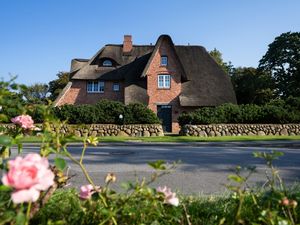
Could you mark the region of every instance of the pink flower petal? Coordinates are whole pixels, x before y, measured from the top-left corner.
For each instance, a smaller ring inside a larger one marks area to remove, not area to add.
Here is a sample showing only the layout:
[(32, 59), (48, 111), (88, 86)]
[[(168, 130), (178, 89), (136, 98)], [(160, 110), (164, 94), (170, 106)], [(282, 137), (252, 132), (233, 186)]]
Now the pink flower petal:
[(25, 189), (13, 192), (11, 198), (12, 196), (12, 201), (16, 204), (22, 203), (25, 202), (34, 202), (38, 200), (40, 193), (40, 192), (33, 188), (29, 189)]

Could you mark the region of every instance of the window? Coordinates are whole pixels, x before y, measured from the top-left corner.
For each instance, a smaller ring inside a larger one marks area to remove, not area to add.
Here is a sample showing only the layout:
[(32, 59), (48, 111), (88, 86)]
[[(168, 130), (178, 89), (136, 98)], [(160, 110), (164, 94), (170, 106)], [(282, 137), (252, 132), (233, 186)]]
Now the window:
[(104, 91), (104, 82), (102, 81), (88, 81), (87, 86), (87, 92), (90, 93), (103, 93)]
[(104, 60), (102, 65), (106, 67), (111, 67), (112, 65), (112, 61), (107, 59), (105, 60)]
[(161, 66), (167, 66), (168, 64), (168, 57), (166, 56), (162, 56), (161, 59)]
[(119, 91), (120, 90), (120, 86), (119, 83), (114, 83), (113, 86), (113, 91)]
[(158, 75), (158, 88), (170, 88), (171, 78), (171, 76), (169, 75)]

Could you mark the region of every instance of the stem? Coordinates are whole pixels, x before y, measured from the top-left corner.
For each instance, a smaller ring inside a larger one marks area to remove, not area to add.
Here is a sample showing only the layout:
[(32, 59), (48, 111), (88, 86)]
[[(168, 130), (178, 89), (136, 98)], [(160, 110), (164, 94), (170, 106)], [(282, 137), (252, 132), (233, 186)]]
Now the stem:
[(28, 225), (29, 223), (30, 218), (30, 214), (32, 202), (30, 201), (29, 201), (26, 214), (26, 220), (25, 225)]
[(93, 186), (94, 190), (98, 189), (96, 187), (96, 186), (91, 178), (88, 173), (86, 169), (82, 163), (83, 162), (76, 160), (65, 148), (65, 152), (67, 156), (68, 157), (76, 164), (80, 166), (78, 167), (80, 167), (82, 171), (85, 176), (85, 177), (89, 183)]
[(296, 225), (295, 224), (293, 217), (289, 208), (288, 209), (288, 214), (290, 218), (292, 225)]
[(82, 164), (85, 152), (85, 151), (87, 147), (85, 139), (83, 144), (84, 144), (83, 150), (82, 148), (82, 153), (80, 158), (80, 162), (79, 160), (80, 164)]

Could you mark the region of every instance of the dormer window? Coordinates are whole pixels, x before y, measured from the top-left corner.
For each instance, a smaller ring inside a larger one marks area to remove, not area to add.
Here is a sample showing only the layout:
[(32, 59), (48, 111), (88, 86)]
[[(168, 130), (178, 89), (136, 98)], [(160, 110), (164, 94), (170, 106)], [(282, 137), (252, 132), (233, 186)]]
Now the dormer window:
[(166, 56), (161, 56), (161, 66), (167, 66), (168, 64), (168, 57)]
[(111, 67), (112, 65), (112, 61), (107, 59), (103, 61), (102, 65), (105, 67)]

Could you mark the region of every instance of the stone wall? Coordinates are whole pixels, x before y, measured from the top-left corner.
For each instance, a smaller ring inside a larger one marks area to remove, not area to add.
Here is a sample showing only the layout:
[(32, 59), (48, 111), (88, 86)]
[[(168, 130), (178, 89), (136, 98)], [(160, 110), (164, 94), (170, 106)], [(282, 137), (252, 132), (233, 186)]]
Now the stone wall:
[[(96, 136), (126, 136), (139, 137), (160, 136), (164, 136), (163, 130), (161, 124), (141, 124), (127, 125), (105, 124), (92, 124), (90, 125), (64, 125), (60, 131), (66, 134), (73, 134), (80, 137), (86, 134)], [(15, 126), (12, 124), (0, 124), (0, 127), (10, 127)], [(37, 128), (42, 125), (36, 124)], [(1, 135), (1, 130), (0, 133)]]
[(288, 135), (292, 136), (296, 135), (300, 135), (300, 124), (213, 124), (211, 125), (184, 125), (181, 130), (179, 134), (186, 136), (195, 136), (206, 137), (211, 136), (209, 137), (218, 136), (251, 136), (256, 135), (260, 136), (271, 135), (283, 135), (287, 136)]

